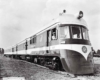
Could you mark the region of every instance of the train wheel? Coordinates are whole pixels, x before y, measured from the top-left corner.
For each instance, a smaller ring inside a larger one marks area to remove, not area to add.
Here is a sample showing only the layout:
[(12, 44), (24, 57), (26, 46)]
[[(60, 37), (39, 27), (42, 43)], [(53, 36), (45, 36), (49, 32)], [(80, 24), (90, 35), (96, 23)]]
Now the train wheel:
[(59, 64), (56, 62), (52, 62), (52, 69), (55, 70), (59, 70)]

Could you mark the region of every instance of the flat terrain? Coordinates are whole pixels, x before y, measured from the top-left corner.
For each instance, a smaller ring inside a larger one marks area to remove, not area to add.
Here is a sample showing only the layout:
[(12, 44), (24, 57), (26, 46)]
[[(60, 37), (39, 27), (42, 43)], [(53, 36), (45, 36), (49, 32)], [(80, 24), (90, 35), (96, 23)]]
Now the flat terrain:
[(23, 77), (26, 79), (24, 80), (100, 80), (100, 58), (94, 57), (94, 64), (95, 62), (94, 67), (95, 65), (94, 69), (95, 73), (94, 71), (94, 75), (83, 75), (75, 77), (72, 77), (68, 75), (68, 74), (64, 72), (65, 73), (59, 73), (59, 72), (48, 69), (43, 68), (36, 65), (32, 63), (20, 60), (17, 60), (8, 58), (1, 56), (0, 59), (0, 77)]

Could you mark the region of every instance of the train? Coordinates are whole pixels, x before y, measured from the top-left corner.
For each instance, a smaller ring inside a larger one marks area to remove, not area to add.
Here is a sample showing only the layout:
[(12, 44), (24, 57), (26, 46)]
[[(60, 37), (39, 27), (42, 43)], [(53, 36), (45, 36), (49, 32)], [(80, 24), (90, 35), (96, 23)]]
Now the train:
[(14, 46), (11, 47), (5, 50), (4, 56), (16, 59), (19, 59), (33, 62), (36, 64), (37, 64), (48, 67), (54, 70), (63, 70), (70, 73), (75, 74), (93, 74), (94, 72), (94, 66), (93, 55), (91, 43), (89, 37), (87, 25), (86, 21), (83, 18), (83, 13), (81, 10), (77, 16), (76, 16), (72, 14), (67, 14), (65, 10), (63, 12), (58, 15), (60, 16), (55, 19), (48, 25), (46, 27), (35, 34), (25, 39)]

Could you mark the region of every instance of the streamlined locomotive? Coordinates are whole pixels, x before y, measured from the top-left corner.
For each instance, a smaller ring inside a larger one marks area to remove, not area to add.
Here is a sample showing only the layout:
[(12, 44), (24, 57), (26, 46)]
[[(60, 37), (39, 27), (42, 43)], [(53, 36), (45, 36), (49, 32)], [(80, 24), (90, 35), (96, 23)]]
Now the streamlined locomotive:
[(94, 69), (93, 55), (91, 47), (91, 44), (89, 38), (87, 25), (85, 21), (82, 17), (83, 17), (83, 13), (84, 12), (80, 11), (78, 17), (72, 16), (74, 15), (64, 13), (60, 14), (58, 18), (56, 19), (44, 29), (30, 37), (22, 41), (16, 45), (6, 50), (5, 51), (5, 56), (9, 56), (10, 57), (19, 59), (26, 60), (49, 67), (50, 67), (53, 69), (57, 69), (61, 70), (63, 69), (68, 72), (74, 74), (90, 74), (94, 72), (93, 67)]

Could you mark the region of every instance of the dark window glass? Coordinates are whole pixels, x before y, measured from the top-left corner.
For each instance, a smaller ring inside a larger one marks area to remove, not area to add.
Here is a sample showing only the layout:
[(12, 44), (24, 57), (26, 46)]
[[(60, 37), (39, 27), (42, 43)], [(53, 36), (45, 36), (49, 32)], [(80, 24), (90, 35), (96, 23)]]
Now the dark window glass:
[(54, 29), (52, 29), (51, 37), (53, 41), (54, 40), (57, 39), (57, 31), (55, 27)]
[(32, 37), (31, 39), (30, 37), (30, 44), (32, 44), (36, 43), (36, 37)]
[(82, 27), (76, 26), (71, 26), (72, 38), (75, 39), (82, 39), (81, 28)]

